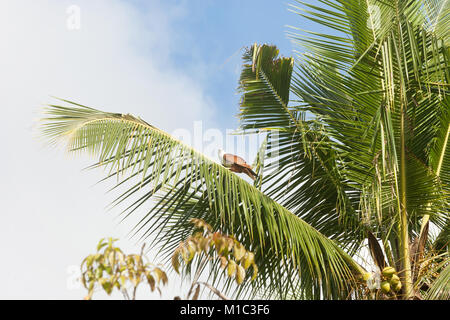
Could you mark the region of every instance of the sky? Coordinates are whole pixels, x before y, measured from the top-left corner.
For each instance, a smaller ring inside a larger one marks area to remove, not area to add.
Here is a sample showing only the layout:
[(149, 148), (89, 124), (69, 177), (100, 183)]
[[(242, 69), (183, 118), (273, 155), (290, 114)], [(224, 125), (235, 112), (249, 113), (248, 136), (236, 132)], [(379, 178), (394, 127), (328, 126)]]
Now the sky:
[[(115, 196), (106, 192), (108, 186), (95, 184), (105, 175), (102, 171), (86, 171), (82, 169), (96, 160), (86, 156), (71, 157), (62, 149), (49, 148), (39, 135), (38, 126), (44, 105), (57, 102), (53, 97), (63, 98), (106, 111), (131, 113), (170, 133), (188, 133), (195, 145), (195, 129), (202, 133), (198, 148), (207, 144), (208, 130), (224, 134), (238, 126), (237, 118), (239, 97), (237, 89), (243, 47), (256, 43), (277, 44), (282, 55), (291, 56), (293, 47), (287, 36), (288, 25), (306, 27), (300, 17), (288, 11), (288, 2), (273, 0), (237, 0), (221, 1), (205, 0), (167, 1), (109, 0), (0, 0), (0, 100), (3, 119), (0, 129), (3, 145), (0, 165), (3, 169), (0, 196), (2, 204), (0, 230), (0, 247), (4, 262), (0, 264), (2, 279), (0, 299), (82, 299), (86, 292), (76, 281), (76, 271), (83, 258), (94, 251), (97, 241), (103, 237), (115, 237), (121, 240), (116, 244), (127, 252), (139, 252), (140, 244), (127, 234), (134, 225), (133, 220), (119, 223), (118, 212), (104, 209)], [(168, 299), (185, 294), (187, 285), (180, 286), (177, 277), (171, 274), (168, 288), (163, 288), (162, 298)], [(137, 298), (159, 299), (159, 295), (141, 289)], [(96, 293), (94, 298), (107, 298), (104, 294)], [(112, 296), (121, 300), (120, 293)]]

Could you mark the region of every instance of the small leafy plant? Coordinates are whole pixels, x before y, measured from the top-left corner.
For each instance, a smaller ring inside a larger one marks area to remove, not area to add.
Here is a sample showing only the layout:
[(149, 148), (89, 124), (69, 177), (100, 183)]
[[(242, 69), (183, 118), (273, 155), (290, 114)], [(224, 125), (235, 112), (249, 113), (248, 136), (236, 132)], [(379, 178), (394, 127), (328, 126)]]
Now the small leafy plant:
[(159, 286), (162, 282), (163, 285), (167, 284), (168, 280), (166, 273), (159, 267), (149, 262), (145, 262), (146, 258), (143, 254), (145, 243), (142, 247), (141, 254), (124, 254), (120, 248), (114, 246), (114, 242), (119, 239), (109, 238), (106, 242), (104, 238), (99, 241), (97, 248), (97, 253), (87, 256), (83, 261), (81, 265), (81, 281), (83, 285), (88, 291), (88, 295), (84, 299), (88, 300), (92, 299), (93, 293), (98, 288), (102, 288), (109, 296), (115, 287), (121, 291), (126, 299), (130, 299), (127, 289), (131, 284), (132, 294), (131, 299), (135, 300), (136, 296), (136, 290), (141, 283), (147, 283), (152, 291), (158, 290), (161, 293)]

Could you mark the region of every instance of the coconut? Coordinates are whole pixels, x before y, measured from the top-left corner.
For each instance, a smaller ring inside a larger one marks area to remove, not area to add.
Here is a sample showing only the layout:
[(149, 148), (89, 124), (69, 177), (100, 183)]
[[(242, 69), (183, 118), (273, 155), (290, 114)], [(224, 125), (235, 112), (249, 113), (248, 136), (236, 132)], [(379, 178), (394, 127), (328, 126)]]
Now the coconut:
[(390, 280), (390, 284), (394, 287), (400, 282), (400, 277), (399, 279), (398, 275), (394, 274), (394, 276), (393, 274)]
[(393, 287), (393, 290), (396, 292), (400, 291), (402, 287), (402, 283), (400, 282), (396, 283)]
[(390, 283), (387, 281), (382, 281), (380, 285), (381, 289), (384, 293), (388, 293), (389, 292), (391, 288), (390, 287)]
[(388, 278), (389, 278), (396, 273), (396, 272), (395, 268), (391, 267), (385, 267), (382, 271), (383, 276), (387, 277)]

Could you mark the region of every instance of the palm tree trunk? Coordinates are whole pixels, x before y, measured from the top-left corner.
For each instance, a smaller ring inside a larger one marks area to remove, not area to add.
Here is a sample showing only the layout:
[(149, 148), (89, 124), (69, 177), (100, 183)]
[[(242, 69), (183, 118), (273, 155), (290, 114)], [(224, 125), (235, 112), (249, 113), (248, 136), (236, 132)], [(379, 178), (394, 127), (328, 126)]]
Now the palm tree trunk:
[(411, 267), (409, 247), (408, 222), (406, 191), (407, 182), (406, 179), (406, 156), (405, 133), (405, 104), (402, 102), (401, 111), (401, 133), (400, 131), (401, 141), (400, 166), (400, 199), (401, 203), (400, 208), (400, 241), (402, 273), (403, 275), (402, 279), (403, 281), (404, 294), (403, 299), (409, 299), (412, 293), (412, 286)]

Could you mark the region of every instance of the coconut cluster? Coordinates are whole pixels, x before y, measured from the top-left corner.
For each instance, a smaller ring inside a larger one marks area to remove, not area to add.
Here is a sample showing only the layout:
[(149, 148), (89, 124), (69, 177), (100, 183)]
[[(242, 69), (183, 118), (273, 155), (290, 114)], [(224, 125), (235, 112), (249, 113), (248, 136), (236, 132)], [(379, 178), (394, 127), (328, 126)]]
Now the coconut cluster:
[(383, 280), (380, 285), (381, 290), (386, 294), (392, 291), (397, 292), (401, 290), (402, 286), (400, 279), (397, 273), (395, 268), (391, 267), (385, 267), (382, 271)]

